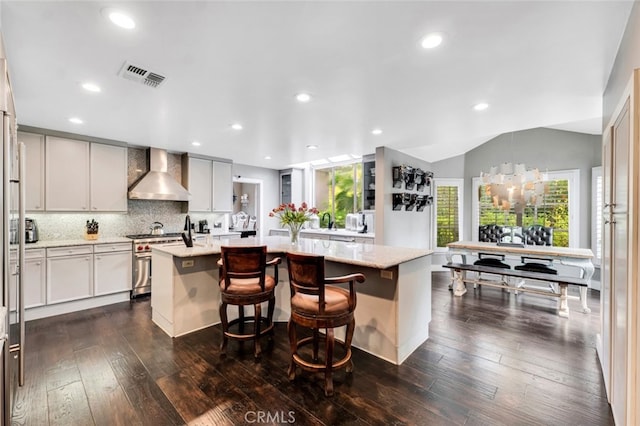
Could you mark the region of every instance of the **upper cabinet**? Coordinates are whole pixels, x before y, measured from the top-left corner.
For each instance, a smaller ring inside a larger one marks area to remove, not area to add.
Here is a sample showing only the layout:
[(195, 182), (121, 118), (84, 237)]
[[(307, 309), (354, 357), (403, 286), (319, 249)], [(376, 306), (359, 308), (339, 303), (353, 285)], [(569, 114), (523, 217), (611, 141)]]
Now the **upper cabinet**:
[(375, 155), (371, 155), (363, 157), (363, 175), (362, 179), (363, 183), (363, 210), (375, 210)]
[(90, 175), (90, 142), (51, 137), (47, 137), (46, 144), (46, 161), (45, 171), (46, 181), (45, 185), (46, 203), (46, 209), (54, 211), (89, 211), (90, 205), (89, 183)]
[(127, 147), (114, 146), (69, 139), (47, 136), (45, 147), (45, 203), (47, 211), (95, 211), (120, 212), (127, 211)]
[(194, 212), (228, 212), (232, 211), (232, 163), (227, 162), (195, 157), (185, 154), (183, 158), (182, 170), (183, 174), (183, 183), (185, 183), (191, 195), (191, 199), (189, 202), (189, 211)]
[(123, 147), (96, 143), (92, 143), (90, 149), (90, 189), (91, 211), (127, 211), (127, 149)]
[(280, 203), (285, 204), (293, 203), (297, 205), (301, 204), (303, 200), (303, 170), (299, 169), (289, 169), (280, 171), (280, 192), (281, 194)]
[(45, 140), (44, 135), (20, 132), (18, 134), (18, 141), (24, 143), (26, 148), (26, 191), (25, 207), (27, 211), (43, 211), (45, 208), (45, 197), (44, 193), (45, 183)]

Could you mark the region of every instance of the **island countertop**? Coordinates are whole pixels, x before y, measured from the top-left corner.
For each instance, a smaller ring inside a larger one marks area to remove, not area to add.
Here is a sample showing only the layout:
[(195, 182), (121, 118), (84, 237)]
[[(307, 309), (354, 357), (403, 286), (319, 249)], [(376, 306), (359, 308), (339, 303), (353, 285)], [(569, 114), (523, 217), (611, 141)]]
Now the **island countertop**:
[(318, 255), (324, 256), (326, 260), (342, 263), (381, 269), (386, 269), (425, 256), (431, 255), (434, 250), (386, 246), (348, 242), (308, 239), (310, 238), (300, 239), (296, 245), (292, 245), (288, 237), (269, 236), (267, 237), (214, 240), (210, 246), (195, 242), (194, 247), (187, 247), (182, 243), (177, 243), (162, 245), (153, 245), (152, 250), (169, 254), (179, 258), (187, 258), (220, 253), (222, 246), (245, 246), (266, 245), (268, 253), (286, 253), (291, 252)]

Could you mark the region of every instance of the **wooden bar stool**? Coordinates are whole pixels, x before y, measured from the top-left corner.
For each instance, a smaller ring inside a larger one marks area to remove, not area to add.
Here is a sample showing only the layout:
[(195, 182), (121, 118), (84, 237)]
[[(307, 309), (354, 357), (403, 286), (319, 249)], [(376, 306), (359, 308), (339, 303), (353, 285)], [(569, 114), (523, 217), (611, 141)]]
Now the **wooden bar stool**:
[[(288, 373), (290, 381), (296, 378), (296, 366), (310, 372), (324, 372), (325, 380), (325, 396), (333, 396), (333, 370), (345, 367), (347, 373), (351, 373), (353, 368), (351, 357), (351, 344), (355, 328), (354, 311), (356, 307), (356, 299), (355, 282), (365, 282), (364, 274), (357, 273), (339, 277), (325, 278), (324, 257), (287, 253), (287, 261), (289, 274), (291, 295), (291, 315), (288, 325), (288, 330), (291, 352), (291, 358)], [(335, 343), (334, 328), (347, 325), (344, 344), (339, 342), (344, 348), (346, 356), (334, 362), (333, 355)], [(325, 329), (325, 356), (324, 363), (319, 362), (318, 353), (320, 337), (319, 329)], [(297, 340), (296, 325), (312, 329), (312, 336)], [(298, 350), (309, 343), (313, 345), (312, 356), (303, 356)], [(330, 284), (349, 283), (349, 290), (330, 285)]]
[[(260, 337), (268, 334), (273, 335), (273, 317), (275, 306), (275, 288), (278, 282), (278, 265), (282, 260), (278, 257), (266, 262), (267, 251), (266, 246), (244, 247), (235, 247), (221, 246), (220, 270), (220, 287), (221, 293), (220, 314), (223, 332), (223, 338), (220, 351), (225, 352), (229, 337), (241, 341), (254, 340), (254, 355), (257, 359), (261, 355)], [(227, 305), (238, 305), (240, 317), (228, 322)], [(254, 317), (244, 317), (244, 307), (248, 305), (254, 305)], [(253, 333), (244, 333), (245, 323), (254, 323)], [(266, 316), (262, 316), (261, 307), (262, 302), (268, 302), (268, 311)], [(266, 267), (274, 265), (274, 276), (266, 275)], [(230, 327), (238, 323), (239, 332), (230, 332)]]

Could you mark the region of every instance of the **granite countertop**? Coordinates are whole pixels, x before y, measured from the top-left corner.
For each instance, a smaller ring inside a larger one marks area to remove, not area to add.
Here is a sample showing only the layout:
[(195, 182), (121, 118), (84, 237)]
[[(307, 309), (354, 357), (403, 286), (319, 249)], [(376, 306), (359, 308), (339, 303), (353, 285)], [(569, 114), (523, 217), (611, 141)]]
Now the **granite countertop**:
[[(301, 236), (315, 234), (317, 235), (342, 236), (369, 238), (375, 238), (375, 233), (371, 232), (363, 233), (342, 229), (330, 230), (326, 228), (319, 228), (317, 229), (303, 229), (299, 232)], [(276, 228), (275, 231), (283, 231), (288, 232), (288, 228)]]
[(26, 249), (35, 249), (57, 247), (63, 247), (81, 245), (113, 244), (114, 243), (132, 243), (131, 239), (124, 237), (100, 237), (96, 240), (75, 239), (65, 240), (41, 240), (35, 243), (24, 244)]
[(387, 246), (326, 240), (301, 239), (297, 245), (292, 245), (288, 237), (269, 236), (270, 237), (242, 239), (223, 239), (219, 241), (215, 241), (209, 246), (197, 244), (189, 248), (182, 243), (178, 243), (163, 245), (154, 245), (151, 251), (169, 254), (176, 257), (184, 258), (215, 254), (219, 254), (221, 245), (240, 246), (266, 245), (269, 253), (280, 253), (295, 252), (325, 256), (326, 260), (379, 269), (386, 269), (408, 261), (433, 254), (433, 250)]

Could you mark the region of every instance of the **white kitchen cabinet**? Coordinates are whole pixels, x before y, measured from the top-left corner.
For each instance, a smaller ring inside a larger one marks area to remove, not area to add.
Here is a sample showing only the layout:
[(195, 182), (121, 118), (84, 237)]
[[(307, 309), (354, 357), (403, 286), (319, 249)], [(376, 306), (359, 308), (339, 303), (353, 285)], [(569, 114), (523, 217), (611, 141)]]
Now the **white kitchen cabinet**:
[(132, 290), (132, 247), (131, 243), (117, 243), (115, 244), (99, 244), (94, 247), (94, 296), (103, 295)]
[[(44, 305), (46, 303), (45, 280), (45, 253), (44, 249), (35, 249), (33, 250), (25, 250), (25, 269), (23, 277), (25, 304), (25, 309)], [(17, 281), (15, 275), (11, 275), (9, 290), (10, 305), (10, 309), (13, 313), (17, 308)], [(12, 272), (16, 270), (16, 261), (13, 257), (10, 261), (10, 269)]]
[(125, 147), (95, 143), (91, 143), (90, 148), (90, 189), (91, 211), (118, 212), (127, 212), (127, 148)]
[(45, 147), (45, 200), (46, 210), (53, 211), (89, 211), (90, 201), (90, 169), (89, 165), (90, 147), (89, 142), (47, 136)]
[(26, 194), (25, 207), (27, 211), (43, 211), (45, 208), (45, 176), (44, 172), (45, 168), (45, 142), (44, 135), (34, 134), (30, 133), (18, 132), (18, 141), (24, 143), (26, 148), (26, 180)]
[(186, 182), (191, 198), (189, 202), (189, 212), (232, 212), (232, 196), (233, 192), (232, 181), (232, 164), (228, 162), (217, 161), (209, 159), (193, 157), (186, 155), (183, 158), (183, 182)]
[(227, 211), (231, 212), (233, 208), (232, 163), (213, 161), (213, 210), (218, 212)]
[(91, 297), (93, 296), (93, 248), (89, 245), (77, 246), (51, 248), (47, 249), (47, 265), (46, 271), (47, 293), (47, 304), (63, 302)]
[(191, 198), (189, 202), (189, 211), (198, 212), (212, 212), (213, 182), (213, 168), (211, 160), (188, 157), (187, 179), (183, 178), (183, 182), (187, 181), (187, 188), (191, 194)]
[(286, 204), (293, 203), (298, 206), (302, 203), (304, 190), (303, 185), (303, 170), (299, 169), (288, 169), (280, 172), (280, 191), (281, 195), (280, 202)]

